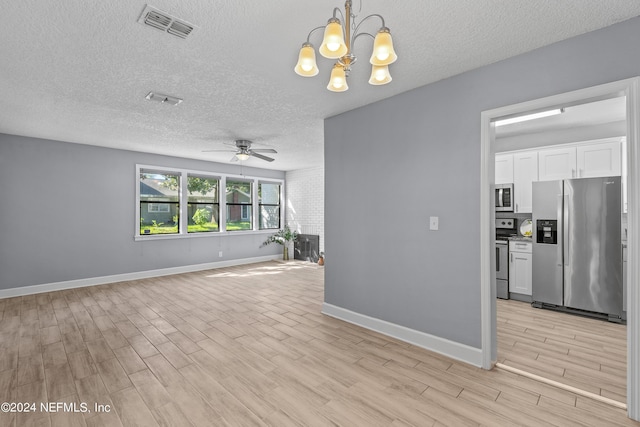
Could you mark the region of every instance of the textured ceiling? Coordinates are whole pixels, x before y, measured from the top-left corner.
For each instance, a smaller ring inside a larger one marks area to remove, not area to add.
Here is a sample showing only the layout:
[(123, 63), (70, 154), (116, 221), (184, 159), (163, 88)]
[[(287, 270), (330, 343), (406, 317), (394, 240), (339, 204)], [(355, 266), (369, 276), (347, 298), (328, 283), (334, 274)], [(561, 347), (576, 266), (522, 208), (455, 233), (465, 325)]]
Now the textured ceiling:
[[(298, 50), (312, 28), (325, 24), (335, 6), (342, 7), (343, 1), (257, 0), (153, 0), (153, 6), (198, 26), (186, 41), (136, 23), (146, 2), (126, 0), (62, 0), (54, 2), (24, 0), (3, 2), (0, 26), (0, 132), (228, 163), (233, 153), (202, 153), (208, 149), (220, 149), (236, 138), (253, 139), (257, 145), (277, 149), (276, 161), (269, 163), (256, 159), (247, 160), (247, 165), (289, 171), (323, 164), (323, 119), (462, 72), (640, 15), (640, 0), (405, 0), (401, 1), (363, 0), (360, 17), (375, 13), (383, 15), (393, 35), (399, 59), (390, 68), (394, 81), (385, 86), (368, 86), (371, 39), (359, 38), (354, 51), (360, 58), (349, 78), (349, 92), (333, 93), (325, 90), (332, 62), (318, 56), (320, 75), (308, 80), (293, 73)], [(184, 103), (174, 107), (145, 100), (149, 90), (184, 98)], [(362, 26), (365, 31), (375, 32), (379, 24), (373, 19)], [(318, 47), (322, 33), (316, 33), (311, 41)], [(360, 10), (360, 0), (354, 0), (354, 11)]]

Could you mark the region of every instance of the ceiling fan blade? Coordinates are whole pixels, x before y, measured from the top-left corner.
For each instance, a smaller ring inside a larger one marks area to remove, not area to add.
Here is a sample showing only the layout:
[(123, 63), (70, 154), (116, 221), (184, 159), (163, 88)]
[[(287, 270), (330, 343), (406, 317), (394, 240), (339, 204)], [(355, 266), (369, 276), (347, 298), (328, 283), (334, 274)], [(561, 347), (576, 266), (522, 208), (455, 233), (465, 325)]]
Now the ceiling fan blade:
[(230, 160), (232, 162), (238, 162), (239, 160), (235, 154)]
[(213, 149), (209, 150), (202, 150), (202, 152), (234, 152), (237, 150), (231, 149)]
[(252, 149), (253, 152), (264, 153), (276, 153), (278, 152), (274, 149)]
[(275, 160), (275, 159), (269, 157), (256, 153), (252, 150), (251, 151), (249, 154), (250, 155), (266, 161), (271, 162)]

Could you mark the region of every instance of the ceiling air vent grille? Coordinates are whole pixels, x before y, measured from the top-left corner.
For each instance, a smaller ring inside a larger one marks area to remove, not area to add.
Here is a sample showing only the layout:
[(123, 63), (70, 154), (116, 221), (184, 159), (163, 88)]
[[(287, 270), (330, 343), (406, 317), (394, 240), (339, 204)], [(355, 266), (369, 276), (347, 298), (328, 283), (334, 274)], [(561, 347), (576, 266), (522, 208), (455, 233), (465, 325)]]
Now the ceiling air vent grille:
[(184, 39), (190, 35), (196, 27), (193, 25), (182, 20), (175, 18), (167, 13), (154, 8), (152, 6), (146, 5), (146, 6), (139, 18), (138, 22), (142, 24), (147, 25), (162, 31)]

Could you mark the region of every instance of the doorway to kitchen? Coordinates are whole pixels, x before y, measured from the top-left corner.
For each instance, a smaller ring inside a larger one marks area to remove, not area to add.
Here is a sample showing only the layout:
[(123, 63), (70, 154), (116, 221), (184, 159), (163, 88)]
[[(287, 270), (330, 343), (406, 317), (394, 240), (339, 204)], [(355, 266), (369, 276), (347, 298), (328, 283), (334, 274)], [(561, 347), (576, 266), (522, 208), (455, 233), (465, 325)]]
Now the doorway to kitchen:
[[(504, 318), (503, 314), (517, 306), (509, 306), (496, 301), (495, 274), (495, 253), (493, 249), (495, 240), (495, 226), (494, 193), (492, 189), (495, 175), (495, 154), (497, 148), (495, 120), (566, 107), (566, 108), (595, 102), (621, 98), (625, 100), (626, 153), (628, 168), (628, 208), (627, 221), (628, 237), (627, 246), (629, 259), (627, 299), (628, 303), (626, 342), (627, 358), (626, 381), (626, 398), (628, 415), (634, 419), (640, 419), (640, 388), (638, 358), (640, 353), (638, 333), (640, 329), (638, 310), (639, 305), (637, 256), (639, 220), (638, 214), (639, 201), (637, 195), (640, 181), (637, 172), (637, 167), (640, 163), (637, 147), (638, 139), (638, 79), (634, 78), (568, 93), (483, 112), (482, 116), (481, 221), (484, 225), (481, 229), (481, 255), (482, 335), (483, 367), (490, 370), (496, 363), (500, 364), (498, 342), (498, 323)], [(520, 313), (520, 319), (523, 323), (527, 315)], [(497, 312), (501, 313), (501, 319), (496, 318)], [(547, 312), (541, 309), (538, 313)]]

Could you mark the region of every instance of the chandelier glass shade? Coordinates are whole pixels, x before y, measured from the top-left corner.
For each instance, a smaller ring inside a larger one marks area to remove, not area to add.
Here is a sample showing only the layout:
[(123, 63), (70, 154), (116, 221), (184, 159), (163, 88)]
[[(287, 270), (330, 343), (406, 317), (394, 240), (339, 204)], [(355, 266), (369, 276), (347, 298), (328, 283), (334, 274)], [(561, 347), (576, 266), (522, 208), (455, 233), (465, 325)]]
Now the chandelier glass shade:
[(334, 92), (343, 92), (348, 90), (348, 85), (346, 80), (346, 76), (344, 68), (338, 64), (335, 64), (332, 70), (329, 83), (327, 89)]
[(373, 65), (371, 75), (369, 80), (369, 84), (374, 85), (381, 85), (391, 82), (392, 78), (389, 72), (387, 65), (381, 66)]
[(325, 28), (323, 41), (319, 50), (322, 56), (331, 59), (338, 59), (345, 55), (348, 51), (347, 45), (345, 42), (343, 28), (340, 22), (337, 18), (331, 18), (328, 22)]
[(295, 68), (296, 73), (302, 76), (308, 77), (312, 77), (318, 74), (319, 70), (316, 63), (316, 58), (315, 51), (310, 43), (305, 43), (300, 50), (298, 62)]
[[(310, 31), (306, 42), (302, 45), (294, 71), (299, 75), (305, 77), (313, 77), (319, 73), (314, 47), (310, 42), (310, 37), (317, 31), (324, 29), (324, 37), (319, 49), (320, 54), (324, 57), (337, 60), (332, 69), (327, 89), (336, 92), (343, 92), (348, 90), (347, 78), (351, 70), (351, 65), (355, 63), (357, 58), (352, 50), (355, 40), (361, 36), (370, 36), (373, 40), (373, 50), (369, 61), (372, 67), (369, 83), (373, 85), (383, 85), (392, 81), (388, 66), (397, 60), (390, 31), (385, 25), (384, 18), (377, 14), (368, 15), (356, 24), (356, 16), (352, 11), (352, 0), (346, 0), (344, 15), (339, 8), (334, 8), (333, 15), (325, 26), (317, 27)], [(363, 23), (372, 18), (379, 18), (382, 24), (375, 36), (366, 32), (359, 32), (360, 27)], [(344, 25), (337, 16), (338, 12), (343, 17)]]
[(396, 61), (397, 57), (393, 47), (392, 38), (388, 28), (383, 28), (375, 36), (372, 55), (370, 59), (370, 63), (375, 66), (386, 66)]

